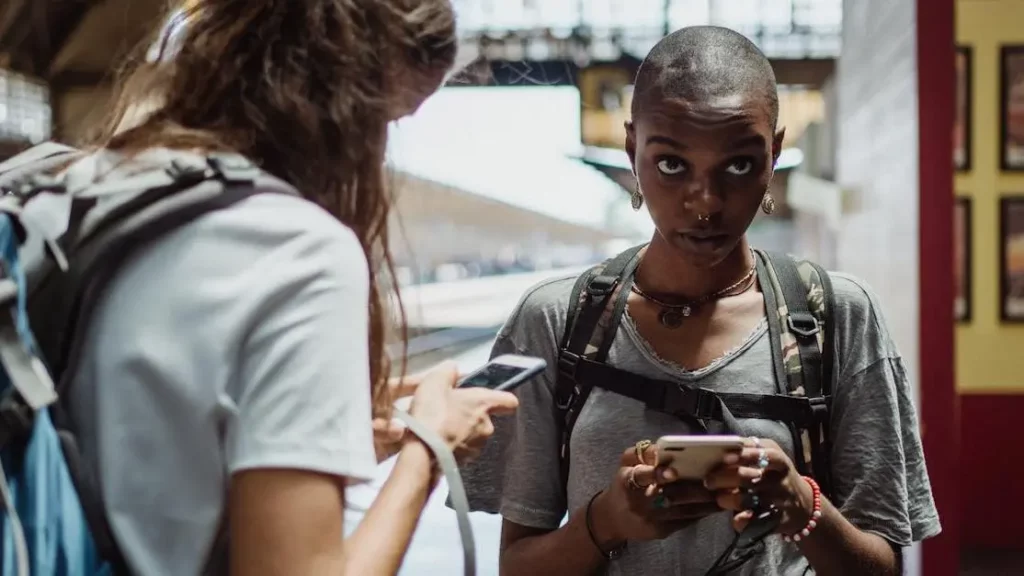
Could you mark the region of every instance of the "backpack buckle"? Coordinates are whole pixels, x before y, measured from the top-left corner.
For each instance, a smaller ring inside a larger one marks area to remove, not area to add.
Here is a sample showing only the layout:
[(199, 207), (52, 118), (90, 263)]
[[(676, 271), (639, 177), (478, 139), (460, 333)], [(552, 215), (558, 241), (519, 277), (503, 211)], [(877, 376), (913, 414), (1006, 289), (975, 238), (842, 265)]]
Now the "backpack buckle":
[(664, 400), (664, 411), (674, 415), (681, 415), (701, 420), (716, 419), (717, 399), (713, 392), (700, 388), (693, 388), (680, 384), (676, 386), (666, 386), (666, 392)]
[(184, 161), (180, 159), (174, 159), (166, 169), (167, 174), (176, 182), (189, 186), (200, 183), (208, 178), (206, 167), (202, 165)]
[(25, 201), (29, 200), (41, 193), (45, 192), (64, 193), (66, 190), (66, 186), (63, 180), (59, 178), (43, 174), (36, 174), (15, 182), (10, 185), (9, 192), (14, 195)]
[(587, 293), (591, 296), (605, 296), (611, 294), (618, 282), (618, 278), (614, 276), (609, 276), (601, 274), (594, 277), (589, 283), (587, 287)]
[(829, 401), (829, 397), (816, 397), (808, 399), (811, 421), (816, 424), (826, 423), (825, 422), (829, 415), (828, 405)]
[(227, 184), (251, 184), (260, 175), (260, 170), (249, 160), (243, 156), (236, 154), (210, 154), (207, 158), (207, 162), (210, 168), (212, 168), (216, 176)]
[(559, 374), (568, 378), (573, 381), (575, 381), (578, 368), (581, 359), (580, 356), (567, 350), (562, 350), (559, 355), (557, 365)]
[(787, 323), (791, 332), (800, 336), (809, 337), (816, 335), (820, 332), (820, 326), (816, 318), (812, 314), (803, 312), (791, 312), (787, 318)]

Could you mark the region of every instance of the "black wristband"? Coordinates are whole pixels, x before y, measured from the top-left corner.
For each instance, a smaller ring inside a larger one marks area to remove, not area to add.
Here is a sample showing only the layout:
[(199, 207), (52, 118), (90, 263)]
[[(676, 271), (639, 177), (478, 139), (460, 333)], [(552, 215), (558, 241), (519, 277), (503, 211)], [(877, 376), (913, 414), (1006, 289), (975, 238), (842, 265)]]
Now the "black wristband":
[(603, 493), (603, 489), (594, 494), (589, 501), (585, 510), (585, 521), (588, 533), (591, 540), (595, 547), (604, 558), (610, 561), (615, 560), (620, 557), (626, 548), (626, 543), (607, 551), (602, 548), (595, 537), (592, 525), (592, 518), (591, 511), (593, 503), (599, 495)]

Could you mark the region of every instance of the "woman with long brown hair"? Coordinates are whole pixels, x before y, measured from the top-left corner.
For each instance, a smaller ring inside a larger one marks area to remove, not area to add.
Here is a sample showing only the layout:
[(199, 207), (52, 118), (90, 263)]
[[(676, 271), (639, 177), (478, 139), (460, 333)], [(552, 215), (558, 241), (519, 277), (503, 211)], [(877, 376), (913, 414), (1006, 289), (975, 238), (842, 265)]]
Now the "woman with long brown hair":
[[(384, 574), (396, 572), (436, 478), (430, 450), (410, 435), (401, 442), (394, 471), (356, 532), (343, 542), (344, 487), (370, 478), (376, 467), (371, 416), (387, 421), (392, 401), (385, 347), (387, 290), (379, 283), (390, 267), (386, 221), (390, 205), (383, 166), (388, 123), (415, 110), (440, 84), (456, 56), (454, 17), (448, 0), (203, 0), (192, 3), (174, 53), (135, 67), (124, 78), (114, 111), (93, 153), (68, 170), (103, 181), (185, 154), (236, 153), (298, 190), (301, 195), (261, 194), (202, 217), (164, 238), (132, 260), (109, 287), (90, 327), (71, 412), (80, 429), (86, 466), (97, 476), (106, 517), (130, 571), (147, 574)], [(411, 413), (459, 454), (471, 455), (491, 432), (490, 414), (517, 406), (513, 395), (482, 390), (455, 390), (456, 370), (448, 364), (425, 376), (414, 393)]]

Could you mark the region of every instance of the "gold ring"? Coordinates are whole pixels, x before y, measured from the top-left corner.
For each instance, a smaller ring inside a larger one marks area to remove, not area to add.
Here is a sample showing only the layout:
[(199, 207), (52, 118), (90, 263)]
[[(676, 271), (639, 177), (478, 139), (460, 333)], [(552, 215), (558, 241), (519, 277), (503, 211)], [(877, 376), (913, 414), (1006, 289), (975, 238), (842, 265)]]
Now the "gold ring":
[(638, 466), (633, 466), (630, 470), (627, 477), (627, 485), (632, 489), (638, 491), (642, 491), (647, 488), (637, 483), (635, 478), (637, 469)]
[(651, 446), (652, 442), (646, 439), (638, 441), (635, 445), (635, 453), (639, 464), (647, 465), (644, 459), (644, 454), (647, 448)]

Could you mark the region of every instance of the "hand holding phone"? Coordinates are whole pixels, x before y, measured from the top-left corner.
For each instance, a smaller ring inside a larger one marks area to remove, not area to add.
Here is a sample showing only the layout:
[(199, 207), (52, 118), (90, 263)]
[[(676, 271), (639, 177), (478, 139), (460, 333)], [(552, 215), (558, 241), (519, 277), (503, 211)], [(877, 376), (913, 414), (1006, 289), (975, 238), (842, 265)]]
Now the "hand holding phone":
[(409, 413), (425, 427), (437, 433), (448, 445), (460, 462), (470, 459), (479, 454), (488, 438), (495, 432), (491, 417), (510, 414), (518, 407), (518, 399), (512, 394), (480, 387), (457, 388), (458, 372), (455, 363), (447, 362), (438, 366), (422, 377), (415, 391)]
[(542, 372), (547, 366), (546, 361), (540, 358), (509, 354), (499, 356), (493, 359), (484, 366), (468, 375), (458, 383), (458, 388), (468, 388), (479, 387), (499, 391), (511, 391)]

